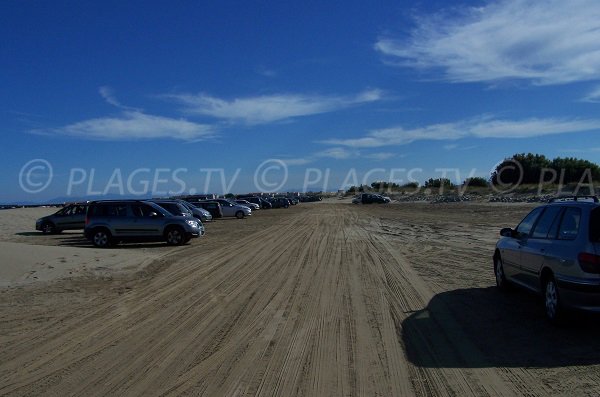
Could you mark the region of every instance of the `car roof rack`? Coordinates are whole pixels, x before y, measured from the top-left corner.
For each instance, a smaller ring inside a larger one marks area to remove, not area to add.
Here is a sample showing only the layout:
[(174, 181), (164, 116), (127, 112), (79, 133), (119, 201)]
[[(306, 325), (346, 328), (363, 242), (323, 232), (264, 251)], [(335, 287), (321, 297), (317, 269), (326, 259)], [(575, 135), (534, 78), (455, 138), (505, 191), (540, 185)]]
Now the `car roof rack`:
[(549, 201), (550, 203), (555, 202), (576, 201), (592, 200), (595, 203), (599, 203), (599, 200), (597, 196), (593, 195), (566, 195), (564, 196), (560, 196), (552, 198)]

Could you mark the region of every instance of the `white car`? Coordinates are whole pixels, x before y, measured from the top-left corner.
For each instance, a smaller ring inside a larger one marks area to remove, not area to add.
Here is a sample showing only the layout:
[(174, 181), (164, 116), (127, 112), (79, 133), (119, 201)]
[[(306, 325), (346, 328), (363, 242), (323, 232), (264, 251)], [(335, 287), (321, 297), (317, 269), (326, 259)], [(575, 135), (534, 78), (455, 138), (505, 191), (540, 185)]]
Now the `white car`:
[(217, 199), (210, 201), (215, 201), (221, 204), (223, 215), (225, 217), (236, 217), (239, 219), (241, 219), (252, 214), (252, 210), (248, 207), (237, 204), (226, 199)]

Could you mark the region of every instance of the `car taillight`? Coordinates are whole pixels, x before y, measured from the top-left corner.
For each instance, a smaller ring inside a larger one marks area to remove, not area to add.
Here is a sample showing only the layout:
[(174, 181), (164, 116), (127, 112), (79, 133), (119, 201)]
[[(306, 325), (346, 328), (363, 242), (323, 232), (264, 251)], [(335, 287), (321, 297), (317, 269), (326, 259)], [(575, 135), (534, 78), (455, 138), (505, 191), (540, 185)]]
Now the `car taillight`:
[(578, 261), (580, 266), (583, 271), (589, 273), (600, 274), (600, 256), (594, 254), (582, 252), (578, 256)]
[(85, 224), (86, 226), (89, 225), (89, 217), (86, 216), (85, 220)]

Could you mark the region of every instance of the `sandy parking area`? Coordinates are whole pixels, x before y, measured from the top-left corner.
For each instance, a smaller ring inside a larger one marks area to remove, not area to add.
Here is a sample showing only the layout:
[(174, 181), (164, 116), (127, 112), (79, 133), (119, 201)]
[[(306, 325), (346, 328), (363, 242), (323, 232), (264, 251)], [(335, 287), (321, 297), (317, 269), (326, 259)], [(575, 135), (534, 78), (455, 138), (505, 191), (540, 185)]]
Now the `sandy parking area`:
[[(75, 277), (0, 289), (0, 395), (190, 395), (227, 396), (240, 395), (319, 396), (556, 395), (600, 395), (600, 324), (596, 319), (576, 318), (572, 324), (559, 329), (545, 323), (539, 302), (518, 291), (505, 295), (495, 290), (490, 258), (500, 227), (513, 225), (530, 209), (531, 205), (469, 204), (402, 204), (362, 206), (333, 200), (319, 203), (307, 203), (285, 210), (258, 211), (251, 219), (218, 221), (207, 227), (207, 236), (180, 248), (138, 245), (105, 251), (109, 253), (158, 256), (141, 271), (115, 274), (110, 277)], [(59, 236), (50, 244), (65, 250), (94, 250), (60, 244), (70, 236)], [(34, 236), (7, 236), (21, 244), (33, 244)]]
[(168, 252), (170, 247), (163, 247), (157, 250), (152, 245), (140, 245), (139, 247), (123, 246), (113, 250), (98, 250), (83, 238), (82, 231), (66, 231), (57, 235), (47, 235), (35, 230), (35, 219), (57, 212), (58, 208), (21, 208), (0, 211), (0, 287), (13, 286), (52, 281), (58, 279), (84, 277), (94, 277), (109, 278), (123, 272), (129, 273), (133, 271), (142, 269)]

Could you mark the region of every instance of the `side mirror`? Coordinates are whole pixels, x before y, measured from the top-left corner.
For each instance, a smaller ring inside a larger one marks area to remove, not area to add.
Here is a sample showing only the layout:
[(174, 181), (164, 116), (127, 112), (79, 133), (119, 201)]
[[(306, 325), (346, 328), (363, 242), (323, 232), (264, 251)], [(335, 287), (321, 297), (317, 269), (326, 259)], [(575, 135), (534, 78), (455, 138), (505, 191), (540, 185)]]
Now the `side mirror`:
[(504, 228), (500, 230), (500, 235), (504, 237), (514, 237), (515, 235), (515, 231), (511, 228)]
[(153, 218), (157, 218), (159, 215), (155, 212), (151, 212), (149, 215), (149, 217)]

